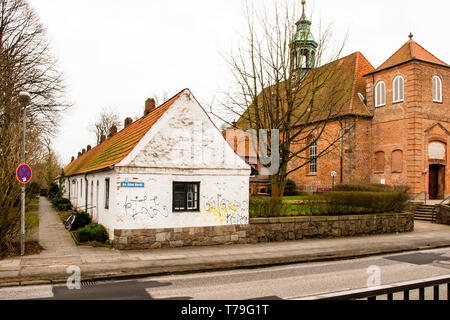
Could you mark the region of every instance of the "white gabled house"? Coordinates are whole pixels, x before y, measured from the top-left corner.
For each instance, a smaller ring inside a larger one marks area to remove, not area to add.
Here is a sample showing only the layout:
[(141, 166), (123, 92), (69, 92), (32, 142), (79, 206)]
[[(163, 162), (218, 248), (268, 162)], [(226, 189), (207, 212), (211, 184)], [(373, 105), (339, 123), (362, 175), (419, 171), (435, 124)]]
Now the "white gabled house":
[(133, 230), (214, 226), (248, 224), (249, 216), (249, 183), (250, 167), (234, 152), (189, 90), (185, 89), (156, 109), (148, 99), (145, 115), (133, 123), (128, 120), (124, 129), (116, 133), (112, 131), (111, 136), (95, 147), (81, 154), (65, 167), (65, 197), (69, 198), (73, 205), (81, 209), (87, 209), (94, 221), (103, 225), (107, 228), (111, 241), (114, 237), (114, 230)]

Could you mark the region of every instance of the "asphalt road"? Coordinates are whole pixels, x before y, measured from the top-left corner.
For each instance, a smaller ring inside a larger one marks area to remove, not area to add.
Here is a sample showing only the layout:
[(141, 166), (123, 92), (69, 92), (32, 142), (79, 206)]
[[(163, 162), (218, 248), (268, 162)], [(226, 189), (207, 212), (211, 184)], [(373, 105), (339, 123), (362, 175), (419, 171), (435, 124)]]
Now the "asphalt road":
[[(378, 256), (349, 260), (314, 263), (306, 263), (255, 269), (247, 269), (143, 278), (135, 280), (87, 283), (82, 283), (81, 289), (70, 290), (64, 285), (47, 285), (0, 288), (0, 299), (73, 299), (77, 300), (114, 299), (187, 299), (227, 300), (258, 299), (293, 299), (325, 293), (364, 288), (378, 280), (378, 285), (382, 285), (427, 278), (443, 275), (450, 275), (450, 248)], [(447, 299), (445, 286), (441, 286), (441, 298)], [(426, 299), (431, 299), (431, 288), (427, 292)], [(412, 293), (411, 299), (418, 299), (417, 294)]]

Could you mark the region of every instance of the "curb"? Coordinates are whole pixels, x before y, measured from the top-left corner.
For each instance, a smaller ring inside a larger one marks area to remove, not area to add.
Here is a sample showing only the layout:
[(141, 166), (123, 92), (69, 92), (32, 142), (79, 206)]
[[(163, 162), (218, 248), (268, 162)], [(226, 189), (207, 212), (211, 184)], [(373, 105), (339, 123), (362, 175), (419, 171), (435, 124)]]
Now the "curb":
[[(450, 244), (443, 244), (441, 245), (431, 245), (414, 248), (401, 248), (360, 252), (343, 252), (334, 254), (312, 255), (310, 256), (306, 255), (286, 257), (276, 257), (263, 259), (245, 260), (225, 263), (221, 262), (216, 262), (187, 265), (183, 265), (164, 267), (164, 266), (145, 268), (133, 271), (114, 271), (110, 273), (87, 275), (82, 278), (81, 284), (88, 282), (97, 282), (129, 280), (152, 276), (161, 276), (195, 273), (237, 270), (263, 268), (301, 263), (320, 262), (355, 259), (380, 255), (444, 248), (449, 248)], [(33, 280), (32, 276), (22, 281), (15, 279), (10, 282), (0, 283), (0, 288), (21, 286), (42, 285), (62, 284), (67, 282), (67, 276), (61, 277), (57, 275), (54, 279), (44, 280)]]

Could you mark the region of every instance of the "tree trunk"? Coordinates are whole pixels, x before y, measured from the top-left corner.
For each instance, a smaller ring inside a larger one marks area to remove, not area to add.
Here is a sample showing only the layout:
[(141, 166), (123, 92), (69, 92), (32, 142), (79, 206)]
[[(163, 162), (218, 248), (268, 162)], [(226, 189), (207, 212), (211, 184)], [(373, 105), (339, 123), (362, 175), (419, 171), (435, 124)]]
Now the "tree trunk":
[(282, 178), (278, 175), (274, 175), (272, 176), (271, 187), (271, 195), (272, 201), (279, 202), (281, 202), (284, 193), (285, 185), (285, 178)]

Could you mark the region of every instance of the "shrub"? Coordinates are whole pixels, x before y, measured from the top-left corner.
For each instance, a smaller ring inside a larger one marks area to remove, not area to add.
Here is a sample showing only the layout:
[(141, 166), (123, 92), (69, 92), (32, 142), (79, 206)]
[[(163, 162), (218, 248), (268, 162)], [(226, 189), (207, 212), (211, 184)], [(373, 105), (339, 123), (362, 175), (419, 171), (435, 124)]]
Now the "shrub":
[(295, 183), (293, 180), (287, 179), (286, 183), (285, 184), (284, 196), (293, 196), (298, 195), (297, 188)]
[(85, 227), (81, 228), (76, 231), (76, 236), (79, 242), (82, 242), (95, 241), (103, 243), (107, 241), (108, 239), (108, 234), (104, 226), (103, 226), (99, 224), (91, 223), (93, 224), (86, 225)]
[(72, 208), (72, 206), (70, 200), (65, 198), (60, 198), (56, 197), (51, 200), (52, 205), (56, 210), (60, 211), (64, 211), (71, 210)]
[(88, 213), (83, 211), (76, 213), (76, 217), (74, 222), (72, 226), (72, 230), (76, 230), (82, 228), (91, 223), (91, 219)]
[(66, 204), (68, 203), (64, 204), (60, 204), (57, 206), (57, 210), (60, 211), (68, 211), (72, 209), (72, 205), (70, 203)]
[(59, 187), (56, 183), (52, 182), (49, 187), (48, 193), (47, 195), (49, 199), (52, 199), (56, 197), (59, 192)]
[(30, 183), (26, 185), (26, 194), (27, 198), (31, 199), (35, 198), (39, 195), (40, 191), (40, 187), (38, 183), (34, 182), (30, 182)]

